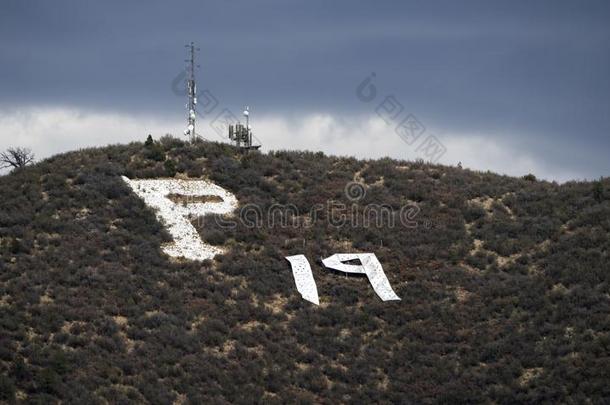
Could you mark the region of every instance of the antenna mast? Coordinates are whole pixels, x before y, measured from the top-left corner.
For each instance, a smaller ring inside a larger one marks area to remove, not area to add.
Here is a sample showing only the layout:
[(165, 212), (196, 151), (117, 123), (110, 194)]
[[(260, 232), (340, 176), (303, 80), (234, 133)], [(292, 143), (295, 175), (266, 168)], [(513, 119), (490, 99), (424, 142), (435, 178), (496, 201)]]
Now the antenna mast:
[(188, 113), (187, 120), (187, 129), (183, 132), (190, 137), (191, 142), (197, 139), (195, 128), (196, 120), (196, 106), (197, 102), (196, 93), (195, 70), (199, 66), (195, 64), (195, 52), (201, 50), (195, 47), (194, 41), (189, 44), (189, 45), (185, 45), (189, 53), (189, 58), (184, 62), (187, 62), (187, 74), (186, 87), (188, 99), (187, 109)]

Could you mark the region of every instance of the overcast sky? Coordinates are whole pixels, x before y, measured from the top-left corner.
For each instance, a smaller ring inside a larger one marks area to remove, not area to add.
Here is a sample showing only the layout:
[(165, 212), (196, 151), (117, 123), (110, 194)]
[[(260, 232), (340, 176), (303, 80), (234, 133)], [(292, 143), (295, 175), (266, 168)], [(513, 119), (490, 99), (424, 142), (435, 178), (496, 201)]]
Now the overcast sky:
[[(251, 105), (254, 130), (266, 150), (302, 148), (362, 157), (427, 158), (421, 145), (431, 139), (439, 141), (445, 153), (432, 158), (444, 163), (517, 175), (530, 173), (552, 180), (589, 179), (610, 175), (610, 3), (606, 1), (316, 1), (261, 0), (257, 1), (46, 1), (0, 0), (0, 148), (17, 145), (30, 146), (41, 158), (78, 147), (144, 139), (149, 132), (156, 136), (169, 132), (180, 135), (185, 127), (184, 99), (171, 87), (181, 88), (179, 73), (184, 70), (185, 44), (194, 40), (199, 47), (197, 76), (203, 120), (198, 129), (205, 138), (219, 139), (217, 115), (230, 110), (238, 117), (244, 104)], [(411, 113), (424, 131), (419, 137), (400, 136), (395, 127)], [(359, 87), (374, 72), (371, 83)]]

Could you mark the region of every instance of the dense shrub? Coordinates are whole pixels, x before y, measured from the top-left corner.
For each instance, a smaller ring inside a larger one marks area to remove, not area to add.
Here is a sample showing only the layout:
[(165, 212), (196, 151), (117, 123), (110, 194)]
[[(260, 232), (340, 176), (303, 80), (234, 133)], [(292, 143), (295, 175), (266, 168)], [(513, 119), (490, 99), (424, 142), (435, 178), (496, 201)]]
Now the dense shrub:
[[(608, 182), (554, 184), (415, 162), (390, 160), (362, 161), (308, 152), (241, 153), (227, 144), (204, 142), (189, 143), (170, 137), (150, 140), (62, 154), (0, 178), (0, 331), (0, 401), (10, 402), (25, 394), (25, 402), (111, 403), (146, 402), (156, 403), (349, 402), (402, 403), (460, 402), (533, 403), (539, 402), (602, 403), (608, 398), (608, 346), (610, 209), (606, 201)], [(238, 220), (233, 227), (220, 226), (221, 219), (210, 217), (193, 221), (204, 241), (227, 249), (213, 261), (199, 263), (167, 258), (160, 246), (172, 240), (152, 212), (120, 180), (121, 174), (133, 178), (178, 177), (208, 178), (236, 194), (241, 206), (252, 203), (261, 208), (257, 227)], [(366, 278), (325, 271), (319, 258), (347, 251), (376, 252), (401, 302), (380, 302)], [(416, 204), (419, 209), (408, 225), (336, 225), (324, 208), (328, 202), (345, 204), (347, 220), (356, 220), (372, 205), (387, 207), (394, 218), (405, 205)], [(304, 253), (310, 261), (322, 303), (319, 307), (301, 299), (285, 256)], [(269, 225), (271, 207), (279, 205), (295, 207), (289, 218), (310, 222)], [(345, 195), (345, 185), (356, 178), (365, 184), (366, 196), (354, 202)]]

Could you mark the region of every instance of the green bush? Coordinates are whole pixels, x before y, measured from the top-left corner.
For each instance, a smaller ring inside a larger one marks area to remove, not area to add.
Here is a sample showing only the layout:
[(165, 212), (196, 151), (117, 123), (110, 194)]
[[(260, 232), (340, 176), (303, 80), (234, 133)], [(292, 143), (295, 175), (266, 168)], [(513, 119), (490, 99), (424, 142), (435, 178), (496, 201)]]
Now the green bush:
[(173, 177), (176, 175), (177, 171), (176, 165), (174, 161), (170, 159), (166, 160), (165, 159), (164, 166), (167, 177)]
[(16, 388), (13, 381), (8, 377), (0, 373), (0, 400), (8, 402), (13, 402), (15, 399)]
[(534, 182), (538, 179), (531, 173), (524, 176), (523, 177), (524, 180), (531, 182)]

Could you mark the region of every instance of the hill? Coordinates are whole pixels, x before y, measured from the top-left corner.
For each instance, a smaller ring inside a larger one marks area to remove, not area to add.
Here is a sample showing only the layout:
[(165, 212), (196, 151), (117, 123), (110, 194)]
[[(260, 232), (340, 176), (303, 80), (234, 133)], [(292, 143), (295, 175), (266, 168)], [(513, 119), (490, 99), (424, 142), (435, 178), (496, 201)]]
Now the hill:
[[(61, 154), (0, 178), (0, 391), (4, 401), (86, 403), (337, 403), (539, 402), (600, 403), (610, 399), (610, 260), (610, 185), (608, 181), (558, 184), (427, 164), (386, 159), (366, 161), (307, 152), (240, 153), (230, 145), (202, 142), (192, 144), (166, 137), (157, 142), (89, 149)], [(213, 260), (193, 261), (166, 256), (161, 246), (173, 240), (152, 211), (120, 177), (132, 179), (160, 178), (207, 179), (234, 194), (241, 208), (229, 227), (226, 218), (212, 215), (192, 221), (204, 241), (225, 251)], [(400, 301), (382, 302), (365, 279), (336, 274), (323, 268), (318, 261), (334, 253), (374, 252)], [(320, 295), (319, 307), (300, 298), (286, 256), (304, 254), (310, 262)], [(408, 224), (362, 224), (367, 207), (382, 207), (393, 219), (405, 205), (413, 208)], [(285, 208), (284, 223), (269, 221), (277, 206)], [(242, 207), (255, 207), (260, 217), (254, 226)], [(346, 187), (359, 183), (356, 197)]]

